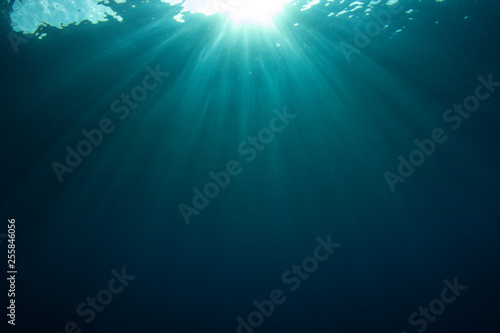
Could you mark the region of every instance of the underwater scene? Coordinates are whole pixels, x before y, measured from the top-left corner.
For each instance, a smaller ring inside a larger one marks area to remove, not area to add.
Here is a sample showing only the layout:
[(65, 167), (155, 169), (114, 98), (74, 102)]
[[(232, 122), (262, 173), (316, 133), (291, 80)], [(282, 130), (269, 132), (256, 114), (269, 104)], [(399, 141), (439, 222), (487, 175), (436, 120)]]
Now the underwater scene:
[(500, 2), (491, 0), (1, 0), (2, 109), (0, 123), (2, 133), (0, 250), (4, 280), (0, 300), (3, 311), (1, 332), (94, 333), (109, 332), (314, 333), (415, 333), (500, 332)]

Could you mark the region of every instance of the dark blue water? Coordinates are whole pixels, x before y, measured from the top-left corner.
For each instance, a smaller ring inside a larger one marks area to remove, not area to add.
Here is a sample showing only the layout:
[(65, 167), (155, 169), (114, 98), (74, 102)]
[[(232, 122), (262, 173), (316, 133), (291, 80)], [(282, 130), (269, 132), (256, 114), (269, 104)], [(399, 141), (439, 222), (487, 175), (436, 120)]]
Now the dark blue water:
[[(371, 18), (351, 20), (326, 16), (330, 11), (319, 5), (306, 12), (289, 9), (290, 20), (276, 31), (223, 28), (218, 18), (197, 16), (181, 25), (170, 18), (180, 11), (158, 3), (113, 5), (116, 11), (129, 14), (124, 21), (44, 29), (49, 34), (42, 39), (27, 38), (15, 54), (7, 35), (11, 30), (7, 19), (2, 20), (2, 156), (1, 251), (7, 251), (7, 218), (16, 220), (16, 326), (7, 325), (8, 316), (2, 314), (6, 332), (65, 332), (108, 332), (430, 332), (498, 332), (500, 227), (498, 155), (500, 92), (499, 5), (492, 0), (404, 3), (416, 11), (410, 16), (394, 15), (392, 25), (369, 39), (370, 43), (346, 59), (344, 42), (355, 47), (356, 27), (364, 28)], [(1, 303), (6, 314), (8, 283), (3, 284)], [(135, 91), (141, 102), (121, 99)], [(469, 110), (453, 108), (467, 100)], [(92, 297), (103, 301), (92, 309)], [(1, 269), (7, 271), (6, 257)]]

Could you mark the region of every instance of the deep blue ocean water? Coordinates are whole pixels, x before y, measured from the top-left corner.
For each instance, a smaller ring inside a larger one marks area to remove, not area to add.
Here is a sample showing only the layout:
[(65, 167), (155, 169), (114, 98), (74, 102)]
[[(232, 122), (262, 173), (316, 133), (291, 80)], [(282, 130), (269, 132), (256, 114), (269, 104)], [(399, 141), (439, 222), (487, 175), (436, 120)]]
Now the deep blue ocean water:
[[(319, 5), (305, 12), (290, 10), (291, 24), (282, 23), (278, 31), (222, 28), (220, 17), (187, 16), (183, 25), (170, 19), (178, 10), (153, 2), (132, 8), (133, 2), (114, 9), (127, 12), (127, 20), (74, 26), (64, 29), (46, 28), (48, 35), (42, 39), (28, 38), (15, 53), (7, 36), (11, 31), (7, 17), (2, 22), (2, 144), (2, 234), (7, 234), (8, 219), (16, 220), (16, 326), (7, 325), (7, 316), (2, 312), (4, 332), (64, 332), (66, 323), (74, 321), (82, 332), (312, 332), (499, 332), (500, 280), (499, 130), (500, 88), (486, 81), (500, 82), (500, 5), (492, 0), (446, 2), (408, 1), (404, 5), (416, 9), (412, 21), (395, 14), (392, 25), (370, 39), (370, 44), (347, 60), (341, 45), (354, 45), (355, 26), (363, 28), (369, 20), (335, 19)], [(101, 292), (101, 300), (112, 294), (113, 299), (98, 311), (84, 304), (81, 316), (76, 308), (98, 295), (123, 268), (132, 277), (120, 293)], [(107, 128), (110, 133), (93, 136), (99, 142), (74, 168), (67, 165), (67, 145), (73, 150), (95, 128)], [(453, 110), (444, 118), (453, 105), (471, 101), (483, 95), (476, 110), (464, 117)], [(273, 290), (282, 292), (270, 315), (256, 313), (254, 301), (267, 305)], [(146, 82), (148, 96), (131, 105), (119, 100)], [(2, 269), (6, 272), (7, 237), (1, 235)], [(1, 306), (7, 314), (9, 284), (3, 283)], [(418, 149), (415, 139), (428, 144), (412, 157), (418, 166), (408, 166), (411, 153)], [(55, 161), (71, 169), (58, 177), (53, 165)], [(398, 173), (399, 156), (406, 161), (407, 178)], [(215, 182), (209, 173), (219, 174), (219, 183), (203, 194), (205, 185)], [(386, 171), (405, 180), (389, 186)], [(198, 213), (183, 216), (179, 204)], [(330, 237), (336, 249), (320, 246)], [(437, 315), (418, 313), (429, 305)], [(448, 288), (456, 280), (463, 290)], [(433, 134), (443, 143), (428, 143)]]

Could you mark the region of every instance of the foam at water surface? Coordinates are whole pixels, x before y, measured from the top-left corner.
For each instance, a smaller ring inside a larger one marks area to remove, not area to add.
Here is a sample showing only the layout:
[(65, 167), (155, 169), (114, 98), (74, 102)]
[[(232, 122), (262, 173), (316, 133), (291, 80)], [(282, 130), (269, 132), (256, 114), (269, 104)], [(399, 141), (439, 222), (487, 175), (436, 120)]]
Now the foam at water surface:
[[(285, 6), (298, 6), (303, 12), (317, 6), (323, 6), (332, 12), (327, 15), (336, 17), (346, 14), (351, 18), (366, 15), (373, 9), (377, 7), (396, 5), (403, 1), (395, 0), (374, 0), (370, 1), (350, 0), (156, 0), (176, 7), (180, 10), (172, 18), (182, 23), (187, 19), (183, 17), (187, 14), (203, 14), (208, 16), (216, 14), (222, 14), (234, 21), (244, 21), (251, 15), (255, 15), (261, 24), (269, 23), (273, 16)], [(105, 21), (110, 17), (122, 22), (122, 17), (111, 8), (108, 0), (22, 0), (15, 0), (12, 7), (11, 20), (14, 31), (29, 34), (35, 33), (42, 36), (39, 31), (40, 27), (49, 26), (60, 28), (73, 24), (78, 24), (84, 21), (88, 21), (94, 24)], [(113, 0), (118, 4), (125, 3), (127, 0)], [(165, 13), (172, 14), (167, 9)]]
[[(11, 18), (13, 30), (17, 32), (34, 33), (42, 26), (51, 26), (59, 28), (65, 27), (71, 24), (78, 24), (86, 20), (95, 24), (99, 22), (107, 21), (110, 16), (121, 22), (122, 18), (108, 6), (101, 4), (102, 0), (25, 0), (21, 1), (17, 0), (13, 4)], [(105, 1), (106, 4), (110, 2)]]

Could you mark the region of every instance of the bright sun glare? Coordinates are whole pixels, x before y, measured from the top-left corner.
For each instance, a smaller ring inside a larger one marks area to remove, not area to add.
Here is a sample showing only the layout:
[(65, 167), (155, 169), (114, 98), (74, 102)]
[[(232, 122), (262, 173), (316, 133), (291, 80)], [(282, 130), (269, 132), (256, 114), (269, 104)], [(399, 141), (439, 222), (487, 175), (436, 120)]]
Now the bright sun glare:
[(250, 23), (268, 26), (273, 24), (273, 19), (282, 9), (285, 3), (292, 1), (290, 0), (226, 0), (230, 5), (226, 14), (231, 21), (236, 24), (246, 23)]

